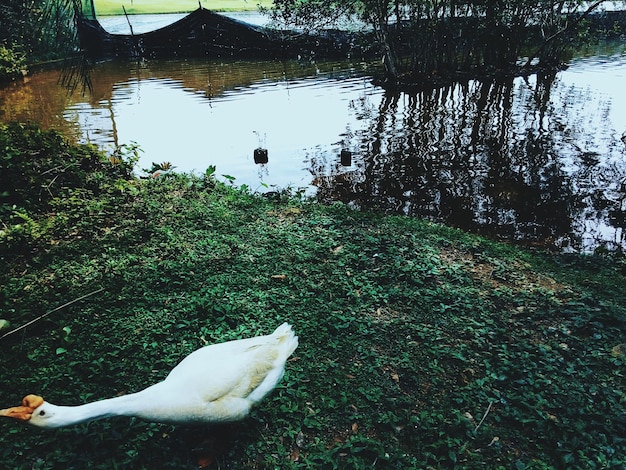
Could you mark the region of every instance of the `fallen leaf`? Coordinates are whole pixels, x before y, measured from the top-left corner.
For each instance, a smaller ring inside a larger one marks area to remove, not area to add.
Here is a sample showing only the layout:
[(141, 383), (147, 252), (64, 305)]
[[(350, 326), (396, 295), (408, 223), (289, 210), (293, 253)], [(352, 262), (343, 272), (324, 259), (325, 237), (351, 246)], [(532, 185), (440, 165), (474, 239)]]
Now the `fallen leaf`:
[(393, 380), (397, 383), (399, 383), (400, 379), (399, 380), (399, 375), (396, 373), (395, 373), (391, 374), (392, 381)]
[(353, 423), (351, 427), (353, 433), (357, 433), (358, 429), (358, 425), (357, 423)]
[(619, 344), (615, 346), (611, 349), (611, 352), (612, 356), (617, 357), (622, 356), (625, 354), (626, 350), (626, 343), (624, 344)]
[(299, 460), (299, 457), (300, 449), (296, 447), (292, 452), (290, 456), (291, 461), (293, 461), (295, 462)]
[(284, 280), (288, 277), (284, 274), (278, 274), (276, 275), (272, 275), (271, 278), (275, 280)]

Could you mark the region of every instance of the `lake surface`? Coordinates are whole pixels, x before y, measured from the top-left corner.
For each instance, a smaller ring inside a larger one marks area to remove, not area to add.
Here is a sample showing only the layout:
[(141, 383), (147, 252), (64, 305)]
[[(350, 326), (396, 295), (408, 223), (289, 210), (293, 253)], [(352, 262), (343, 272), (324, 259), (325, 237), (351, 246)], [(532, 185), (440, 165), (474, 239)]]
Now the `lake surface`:
[[(341, 201), (356, 207), (371, 207), (388, 212), (424, 217), (496, 238), (567, 251), (591, 251), (601, 247), (611, 250), (626, 249), (626, 145), (620, 140), (626, 129), (626, 93), (622, 90), (626, 74), (626, 54), (622, 44), (586, 52), (572, 61), (568, 69), (552, 76), (484, 83), (475, 81), (417, 94), (387, 94), (370, 82), (371, 64), (354, 62), (242, 61), (213, 59), (97, 63), (92, 72), (93, 91), (67, 90), (59, 83), (60, 71), (46, 71), (30, 75), (25, 82), (0, 90), (0, 118), (7, 121), (31, 119), (109, 150), (120, 144), (136, 143), (143, 150), (137, 173), (154, 163), (171, 162), (177, 171), (203, 173), (208, 166), (216, 165), (218, 178), (235, 177), (234, 183), (262, 192), (285, 188), (300, 189), (322, 201)], [(269, 163), (255, 165), (252, 153), (259, 146), (268, 150)], [(342, 166), (339, 156), (342, 150), (350, 151), (351, 161)]]
[[(131, 34), (131, 25), (133, 34), (139, 34), (155, 30), (171, 24), (185, 17), (189, 13), (178, 13), (176, 14), (161, 14), (129, 15), (128, 17), (121, 15), (98, 17), (98, 20), (105, 30), (114, 34)], [(269, 24), (269, 17), (256, 11), (242, 11), (240, 12), (227, 12), (219, 13), (225, 16), (257, 26), (265, 26)]]

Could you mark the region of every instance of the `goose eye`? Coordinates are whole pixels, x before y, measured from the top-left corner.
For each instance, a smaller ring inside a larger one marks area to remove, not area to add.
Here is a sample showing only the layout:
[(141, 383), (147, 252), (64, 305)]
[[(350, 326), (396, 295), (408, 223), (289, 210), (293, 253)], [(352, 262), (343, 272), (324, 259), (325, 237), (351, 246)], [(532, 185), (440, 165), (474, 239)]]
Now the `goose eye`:
[(45, 416), (45, 412), (46, 411), (42, 410), (39, 412), (39, 416)]

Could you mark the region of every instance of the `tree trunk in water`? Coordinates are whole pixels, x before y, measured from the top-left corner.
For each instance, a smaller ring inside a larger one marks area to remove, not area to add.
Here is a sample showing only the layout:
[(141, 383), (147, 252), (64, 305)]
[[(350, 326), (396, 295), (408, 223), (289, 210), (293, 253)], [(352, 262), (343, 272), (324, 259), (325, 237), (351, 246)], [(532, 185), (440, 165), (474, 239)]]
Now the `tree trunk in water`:
[(386, 10), (386, 2), (378, 2), (375, 14), (374, 24), (376, 32), (383, 47), (383, 62), (386, 78), (391, 81), (396, 81), (399, 77), (399, 61), (391, 38), (389, 32), (388, 16)]
[(388, 33), (383, 40), (384, 52), (383, 60), (383, 64), (387, 77), (395, 81), (399, 78), (398, 66), (397, 61), (397, 57), (393, 49), (393, 47), (390, 43)]

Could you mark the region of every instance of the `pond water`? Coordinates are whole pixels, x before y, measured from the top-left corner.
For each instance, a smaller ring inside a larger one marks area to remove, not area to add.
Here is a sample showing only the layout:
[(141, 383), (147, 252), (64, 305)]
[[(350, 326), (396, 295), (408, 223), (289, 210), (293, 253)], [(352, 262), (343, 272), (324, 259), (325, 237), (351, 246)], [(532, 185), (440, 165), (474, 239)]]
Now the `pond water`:
[[(516, 243), (551, 247), (557, 250), (583, 252), (603, 247), (612, 250), (626, 249), (626, 146), (621, 138), (626, 129), (626, 95), (622, 89), (626, 73), (626, 55), (623, 44), (583, 53), (571, 62), (569, 68), (552, 76), (484, 83), (474, 81), (424, 93), (388, 94), (370, 82), (370, 64), (352, 62), (242, 61), (209, 59), (99, 63), (92, 72), (93, 91), (68, 91), (59, 84), (60, 71), (44, 71), (30, 75), (25, 82), (0, 90), (0, 120), (33, 120), (109, 150), (120, 144), (136, 143), (143, 150), (138, 170), (150, 168), (153, 162), (170, 162), (181, 172), (202, 172), (214, 164), (218, 178), (233, 177), (235, 183), (262, 192), (285, 188), (300, 189), (322, 201), (342, 201), (355, 207), (371, 207), (388, 212), (420, 216)], [(253, 152), (259, 146), (268, 150), (268, 164), (254, 164)], [(350, 151), (350, 162), (340, 162), (341, 150)]]
[[(99, 17), (98, 20), (105, 30), (114, 34), (131, 34), (131, 25), (133, 34), (139, 34), (155, 30), (164, 27), (181, 19), (189, 13), (177, 13), (175, 14), (156, 14), (134, 15), (120, 15)], [(224, 12), (219, 14), (257, 26), (265, 26), (269, 24), (269, 17), (256, 11), (240, 11), (238, 12)]]

